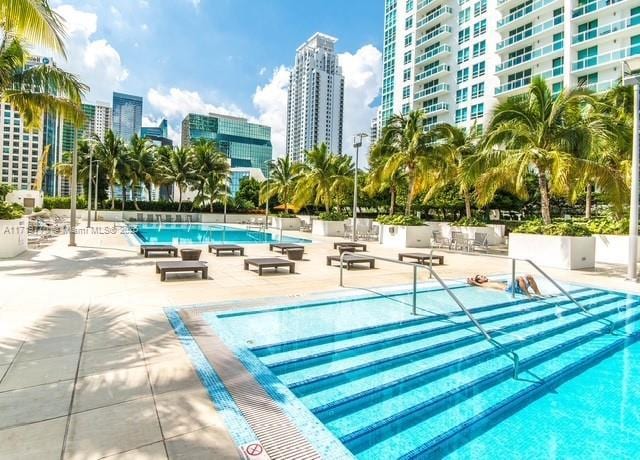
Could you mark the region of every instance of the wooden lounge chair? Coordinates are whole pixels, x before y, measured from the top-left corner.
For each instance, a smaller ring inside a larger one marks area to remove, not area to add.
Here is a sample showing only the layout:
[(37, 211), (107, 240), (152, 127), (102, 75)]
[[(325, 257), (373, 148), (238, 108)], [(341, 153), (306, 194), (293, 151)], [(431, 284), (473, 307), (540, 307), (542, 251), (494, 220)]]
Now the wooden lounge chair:
[(402, 261), (405, 259), (412, 259), (416, 261), (416, 263), (426, 265), (433, 261), (438, 261), (439, 266), (444, 264), (444, 256), (440, 255), (434, 255), (423, 253), (415, 252), (417, 253), (398, 253), (398, 261)]
[(295, 262), (294, 262), (279, 258), (255, 258), (251, 259), (244, 259), (244, 269), (249, 271), (249, 266), (253, 266), (257, 267), (259, 276), (262, 276), (263, 270), (265, 268), (274, 268), (277, 273), (279, 267), (289, 267), (289, 273), (295, 273)]
[(279, 250), (281, 254), (285, 254), (288, 249), (298, 249), (303, 248), (304, 250), (304, 246), (298, 244), (284, 243), (270, 243), (269, 247), (270, 251)]
[(231, 253), (232, 256), (237, 252), (242, 256), (244, 256), (244, 252), (245, 248), (241, 246), (233, 244), (208, 244), (208, 252), (211, 253), (215, 251), (217, 257), (222, 253)]
[[(356, 255), (346, 254), (342, 256), (342, 260), (346, 267), (349, 271), (354, 265), (361, 264), (368, 264), (370, 269), (375, 268), (375, 259), (372, 257)], [(326, 257), (326, 262), (328, 266), (332, 266), (334, 261), (341, 262), (341, 255), (330, 255)]]
[(140, 245), (140, 254), (144, 254), (144, 257), (147, 258), (151, 252), (165, 252), (174, 257), (178, 257), (178, 250), (175, 246), (169, 245), (155, 245), (152, 244), (148, 245)]
[(353, 248), (356, 250), (367, 251), (367, 245), (363, 243), (353, 242), (339, 241), (341, 242), (334, 242), (333, 246), (335, 250), (336, 249), (344, 248), (348, 247)]
[(168, 261), (166, 262), (156, 262), (156, 273), (161, 273), (160, 281), (166, 281), (166, 274), (172, 272), (189, 272), (193, 271), (194, 273), (201, 272), (202, 274), (202, 279), (208, 279), (208, 267), (205, 261)]

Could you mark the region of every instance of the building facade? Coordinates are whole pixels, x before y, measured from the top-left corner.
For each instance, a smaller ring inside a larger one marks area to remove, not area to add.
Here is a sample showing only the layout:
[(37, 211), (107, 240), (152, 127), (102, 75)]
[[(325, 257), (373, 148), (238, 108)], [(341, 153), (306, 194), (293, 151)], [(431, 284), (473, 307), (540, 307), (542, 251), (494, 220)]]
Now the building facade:
[(335, 49), (337, 39), (321, 33), (316, 33), (296, 50), (295, 64), (291, 72), (288, 92), (287, 117), (286, 152), (294, 162), (301, 162), (305, 160), (304, 152), (321, 143), (326, 143), (332, 152), (342, 154), (344, 90), (344, 80)]
[(236, 168), (231, 168), (230, 175), (229, 192), (231, 196), (235, 197), (240, 188), (240, 184), (243, 179), (247, 178), (251, 178), (255, 179), (259, 182), (263, 182), (265, 179), (265, 177), (262, 170), (258, 168), (246, 168), (238, 167)]
[(149, 139), (154, 145), (159, 146), (173, 146), (173, 141), (168, 138), (168, 123), (166, 119), (163, 119), (158, 126), (154, 127), (141, 127), (141, 137), (144, 139)]
[(201, 138), (213, 140), (219, 149), (230, 158), (232, 168), (240, 167), (245, 168), (259, 168), (266, 174), (267, 162), (272, 160), (271, 128), (260, 124), (250, 123), (248, 119), (212, 113), (208, 115), (188, 114), (182, 122), (182, 147), (187, 147), (196, 140)]
[(143, 101), (142, 97), (114, 92), (113, 95), (113, 115), (112, 128), (115, 134), (120, 137), (126, 142), (129, 142), (132, 136), (136, 134), (140, 135), (142, 122)]
[(633, 0), (460, 0), (454, 1), (432, 0), (385, 0), (382, 105), (383, 123), (392, 115), (419, 109), (426, 110), (428, 127), (445, 122), (468, 128), (482, 129), (488, 120), (492, 109), (499, 100), (524, 93), (536, 74), (545, 77), (554, 92), (581, 84), (598, 91), (608, 89), (620, 79), (624, 60), (640, 53), (640, 4)]

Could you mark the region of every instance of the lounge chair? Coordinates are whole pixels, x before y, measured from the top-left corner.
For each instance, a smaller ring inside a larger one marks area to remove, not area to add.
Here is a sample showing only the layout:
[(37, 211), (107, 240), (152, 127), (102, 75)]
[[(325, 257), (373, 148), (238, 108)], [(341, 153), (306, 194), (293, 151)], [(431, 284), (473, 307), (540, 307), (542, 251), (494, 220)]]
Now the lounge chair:
[(154, 218), (153, 213), (152, 215), (151, 213), (146, 215), (146, 222), (151, 223), (153, 223), (154, 222)]
[(157, 220), (160, 223), (162, 223), (163, 219), (162, 221), (162, 215), (160, 214), (156, 214)]
[(488, 252), (488, 242), (487, 233), (475, 232), (473, 240), (469, 242), (469, 246), (473, 251), (477, 250), (481, 251)]
[(144, 221), (144, 217), (143, 213), (137, 213), (136, 222), (142, 222)]
[(175, 222), (178, 223), (182, 223), (182, 216), (180, 215), (176, 215), (175, 218)]
[(171, 223), (173, 220), (173, 216), (170, 214), (166, 214), (165, 216), (165, 220), (167, 223)]
[(432, 247), (439, 247), (437, 248), (447, 247), (449, 250), (451, 247), (451, 240), (448, 238), (442, 236), (440, 231), (433, 231), (432, 234), (432, 238), (431, 243)]
[(470, 248), (470, 244), (473, 240), (468, 239), (462, 232), (451, 232), (452, 246), (454, 250), (458, 249), (463, 250), (463, 249), (468, 251)]
[(189, 223), (192, 223), (192, 217), (191, 215), (187, 215), (186, 217), (186, 221)]

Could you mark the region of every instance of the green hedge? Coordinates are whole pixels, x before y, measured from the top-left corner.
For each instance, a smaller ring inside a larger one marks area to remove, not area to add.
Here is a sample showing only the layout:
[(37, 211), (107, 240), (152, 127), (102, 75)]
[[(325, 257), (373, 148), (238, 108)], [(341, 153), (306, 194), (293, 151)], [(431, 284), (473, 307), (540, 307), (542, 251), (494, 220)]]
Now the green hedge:
[(11, 220), (20, 218), (24, 216), (24, 209), (21, 205), (14, 203), (10, 204), (2, 201), (0, 201), (0, 220)]
[(513, 230), (514, 233), (537, 234), (556, 236), (590, 236), (593, 234), (585, 223), (569, 221), (561, 221), (546, 225), (543, 223), (541, 219), (535, 219), (526, 222), (520, 225)]
[(386, 215), (382, 215), (377, 217), (376, 221), (382, 224), (387, 225), (412, 226), (419, 226), (423, 224), (422, 220), (416, 216), (412, 215), (407, 216), (403, 215), (391, 215), (393, 216)]
[(339, 212), (332, 211), (330, 212), (323, 212), (319, 214), (319, 220), (326, 221), (341, 221), (346, 220), (348, 216), (346, 214)]
[(476, 218), (468, 218), (464, 217), (456, 221), (451, 224), (452, 226), (463, 227), (485, 227), (486, 223)]
[[(45, 196), (43, 202), (43, 208), (50, 209), (70, 209), (71, 205), (71, 197), (57, 197)], [(77, 209), (87, 209), (87, 202), (85, 198), (79, 196), (77, 199)]]

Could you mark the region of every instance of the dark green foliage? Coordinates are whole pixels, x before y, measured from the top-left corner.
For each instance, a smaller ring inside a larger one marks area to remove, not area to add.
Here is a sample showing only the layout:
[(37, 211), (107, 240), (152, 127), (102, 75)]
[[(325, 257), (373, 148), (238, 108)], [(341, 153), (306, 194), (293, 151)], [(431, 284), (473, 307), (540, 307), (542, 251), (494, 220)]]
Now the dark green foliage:
[(385, 225), (413, 226), (419, 226), (423, 224), (421, 219), (416, 216), (412, 215), (391, 215), (393, 216), (385, 215), (381, 215), (375, 220), (378, 222)]

